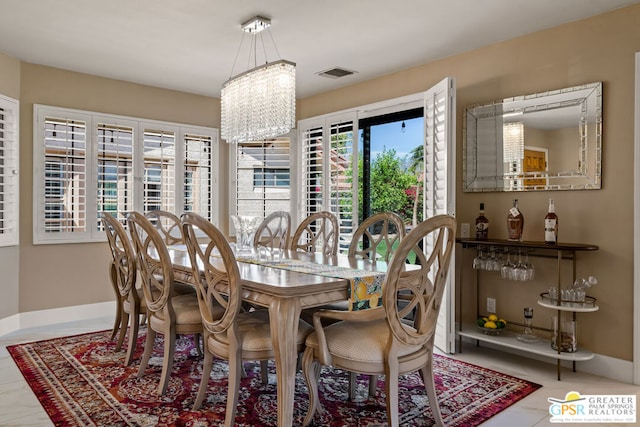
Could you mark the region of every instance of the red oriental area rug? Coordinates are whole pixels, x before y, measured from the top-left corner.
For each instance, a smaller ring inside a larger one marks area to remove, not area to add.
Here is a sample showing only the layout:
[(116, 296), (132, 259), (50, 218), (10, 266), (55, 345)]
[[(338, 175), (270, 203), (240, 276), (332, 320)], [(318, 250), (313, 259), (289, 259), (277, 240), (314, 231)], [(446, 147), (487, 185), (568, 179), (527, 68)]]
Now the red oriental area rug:
[[(192, 337), (178, 338), (174, 367), (166, 394), (158, 398), (156, 391), (161, 369), (161, 338), (156, 340), (156, 349), (147, 372), (140, 380), (136, 376), (144, 339), (144, 327), (139, 340), (136, 361), (129, 367), (123, 367), (124, 351), (114, 352), (115, 343), (109, 340), (110, 330), (11, 346), (7, 348), (35, 394), (56, 426), (223, 426), (227, 388), (227, 363), (216, 359), (209, 383), (207, 397), (200, 411), (191, 410), (200, 380), (202, 361), (193, 345)], [(536, 384), (470, 364), (437, 355), (434, 360), (435, 379), (442, 415), (448, 426), (476, 426), (541, 387)], [(348, 376), (346, 372), (324, 367), (322, 373), (319, 388), (324, 414), (313, 419), (317, 426), (378, 426), (386, 422), (383, 376), (380, 378), (377, 395), (373, 398), (366, 397), (368, 388), (364, 380), (358, 384), (359, 400), (348, 401)], [(261, 385), (259, 363), (246, 362), (247, 377), (242, 379), (236, 422), (238, 426), (277, 426), (275, 373), (270, 363), (269, 385)], [(418, 374), (409, 374), (399, 380), (401, 425), (428, 426), (433, 424), (424, 388)], [(299, 373), (296, 379), (294, 425), (301, 425), (308, 407), (307, 386)]]

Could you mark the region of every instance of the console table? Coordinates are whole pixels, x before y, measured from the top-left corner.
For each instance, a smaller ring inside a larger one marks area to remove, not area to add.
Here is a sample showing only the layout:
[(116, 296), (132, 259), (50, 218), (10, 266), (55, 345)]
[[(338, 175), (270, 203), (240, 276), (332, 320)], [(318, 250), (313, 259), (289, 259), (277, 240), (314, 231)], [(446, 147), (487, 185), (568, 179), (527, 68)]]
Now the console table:
[[(578, 252), (598, 250), (598, 246), (589, 244), (563, 243), (551, 244), (535, 241), (524, 241), (520, 242), (496, 239), (481, 240), (457, 238), (457, 243), (461, 244), (463, 249), (471, 248), (476, 250), (478, 247), (511, 248), (529, 250), (529, 256), (557, 257), (557, 280), (558, 298), (554, 300), (543, 298), (542, 293), (537, 302), (540, 306), (557, 310), (557, 320), (558, 324), (556, 340), (557, 350), (552, 349), (550, 340), (541, 339), (538, 343), (523, 343), (516, 338), (518, 334), (507, 330), (502, 331), (497, 335), (487, 335), (474, 324), (463, 324), (459, 321), (459, 329), (457, 335), (461, 343), (462, 337), (475, 339), (476, 343), (483, 342), (557, 359), (557, 379), (561, 380), (561, 360), (572, 361), (574, 373), (576, 369), (576, 362), (590, 360), (594, 356), (592, 352), (584, 349), (579, 349), (575, 352), (561, 352), (561, 327), (563, 314), (570, 314), (575, 323), (577, 312), (591, 312), (599, 310), (594, 300), (584, 304), (568, 303), (560, 299), (562, 287), (561, 278), (562, 264), (563, 260), (570, 260), (572, 264), (573, 279), (572, 284), (576, 279), (576, 256)], [(456, 305), (461, 306), (463, 285), (456, 294)], [(477, 316), (481, 316), (479, 303), (476, 299)], [(480, 286), (479, 275), (476, 271), (476, 286)]]

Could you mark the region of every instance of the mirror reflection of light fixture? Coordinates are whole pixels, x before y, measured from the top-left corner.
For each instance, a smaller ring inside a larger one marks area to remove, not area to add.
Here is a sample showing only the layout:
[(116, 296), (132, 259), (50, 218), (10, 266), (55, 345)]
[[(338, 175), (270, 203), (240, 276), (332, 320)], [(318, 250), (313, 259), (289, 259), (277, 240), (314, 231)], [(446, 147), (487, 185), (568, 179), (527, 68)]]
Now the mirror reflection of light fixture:
[[(268, 63), (264, 40), (260, 36), (264, 52), (265, 64), (258, 66), (256, 49), (258, 34), (270, 27), (270, 20), (257, 16), (242, 24), (243, 31), (251, 36), (249, 56), (253, 55), (253, 68), (232, 77), (223, 84), (221, 95), (221, 137), (229, 143), (235, 143), (268, 139), (285, 134), (295, 127), (295, 80), (296, 64), (282, 59)], [(242, 40), (234, 63), (234, 67), (242, 47)], [(271, 37), (274, 48), (278, 52), (272, 37)]]
[(524, 157), (524, 126), (522, 122), (513, 122), (503, 124), (503, 162), (508, 163), (521, 162)]

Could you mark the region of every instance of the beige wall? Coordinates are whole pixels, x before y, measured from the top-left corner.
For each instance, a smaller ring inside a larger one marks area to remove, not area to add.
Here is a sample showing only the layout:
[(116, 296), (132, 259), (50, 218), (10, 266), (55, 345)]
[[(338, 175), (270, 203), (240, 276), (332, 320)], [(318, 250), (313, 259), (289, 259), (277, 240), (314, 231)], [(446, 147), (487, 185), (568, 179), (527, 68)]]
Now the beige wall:
[(21, 78), (21, 172), (20, 276), (19, 311), (23, 312), (107, 301), (113, 300), (113, 292), (108, 281), (107, 268), (110, 257), (106, 243), (90, 243), (59, 245), (32, 245), (33, 207), (32, 193), (33, 183), (33, 104), (41, 104), (204, 126), (219, 127), (220, 116), (219, 101), (211, 98), (145, 86), (30, 64), (23, 63)]
[[(0, 319), (19, 313), (19, 303), (18, 295), (19, 285), (19, 246), (13, 246), (11, 247), (0, 247), (0, 293), (2, 296), (0, 299)], [(20, 99), (20, 61), (0, 53), (0, 94), (16, 99)]]
[[(472, 223), (477, 215), (479, 203), (484, 201), (492, 238), (506, 238), (506, 216), (513, 199), (517, 197), (525, 218), (525, 240), (543, 240), (543, 218), (549, 197), (554, 197), (559, 218), (559, 237), (562, 242), (599, 244), (600, 251), (578, 255), (578, 276), (595, 275), (601, 283), (588, 293), (596, 297), (600, 308), (599, 312), (578, 314), (579, 345), (598, 353), (632, 361), (633, 327), (633, 165), (634, 53), (640, 49), (640, 6), (634, 6), (593, 18), (566, 25), (448, 58), (371, 81), (299, 100), (300, 119), (426, 90), (445, 76), (454, 76), (457, 82), (457, 221)], [(507, 97), (544, 91), (603, 80), (604, 127), (603, 186), (602, 190), (519, 193), (462, 193), (462, 118), (465, 107)], [(537, 295), (557, 281), (553, 263), (536, 258), (539, 280), (532, 283), (500, 282), (494, 273), (482, 274), (481, 281), (482, 312), (485, 296), (497, 297), (497, 312), (506, 317), (521, 321), (523, 307), (529, 305), (535, 308), (534, 323), (549, 328), (552, 312), (536, 305)], [(475, 280), (468, 267), (474, 253), (460, 253), (465, 300), (463, 305), (466, 319), (472, 318), (476, 311), (473, 302)], [(564, 277), (563, 286), (570, 284), (571, 278)]]
[[(633, 278), (633, 93), (634, 53), (640, 50), (640, 5), (509, 41), (298, 101), (298, 118), (302, 119), (347, 108), (423, 91), (447, 75), (457, 79), (457, 214), (459, 222), (473, 222), (480, 202), (485, 202), (487, 217), (491, 220), (490, 237), (506, 238), (505, 216), (513, 197), (518, 197), (526, 219), (525, 239), (542, 240), (542, 222), (549, 197), (554, 197), (560, 220), (560, 241), (598, 244), (601, 250), (592, 254), (580, 254), (578, 275), (596, 275), (601, 283), (589, 293), (596, 297), (601, 308), (597, 313), (578, 315), (580, 344), (598, 353), (627, 360), (632, 360)], [(603, 190), (523, 193), (462, 193), (462, 115), (466, 106), (511, 96), (541, 91), (595, 81), (604, 81), (604, 127)], [(21, 64), (20, 82), (21, 120), (21, 223), (19, 312), (113, 300), (107, 281), (107, 244), (32, 245), (32, 106), (37, 103), (209, 126), (220, 126), (219, 102), (214, 99), (111, 80), (29, 64)], [(539, 280), (532, 284), (495, 283), (492, 276), (484, 276), (481, 293), (496, 297), (499, 313), (518, 320), (525, 305), (536, 306), (535, 322), (548, 327), (550, 313), (535, 305), (536, 295), (555, 281), (555, 275), (546, 262), (536, 260)], [(474, 283), (466, 267), (462, 275), (467, 296)], [(15, 61), (0, 57), (0, 71), (7, 67), (15, 72)], [(470, 299), (465, 298), (466, 318), (475, 310)], [(465, 253), (458, 257), (467, 268), (473, 255)], [(221, 203), (223, 226), (229, 214), (226, 205)], [(228, 183), (223, 181), (221, 199), (226, 201)], [(226, 162), (221, 162), (221, 176), (227, 176)], [(221, 145), (221, 158), (226, 158), (227, 148)], [(16, 92), (15, 85), (6, 90), (0, 81), (0, 89)]]

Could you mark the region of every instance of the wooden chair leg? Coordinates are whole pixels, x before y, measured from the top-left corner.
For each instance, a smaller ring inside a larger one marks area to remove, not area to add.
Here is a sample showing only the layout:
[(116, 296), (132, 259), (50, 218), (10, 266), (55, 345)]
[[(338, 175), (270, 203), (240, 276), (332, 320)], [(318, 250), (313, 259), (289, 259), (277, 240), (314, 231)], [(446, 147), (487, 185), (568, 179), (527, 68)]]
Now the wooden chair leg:
[(196, 399), (193, 406), (193, 410), (199, 410), (206, 394), (208, 383), (212, 369), (213, 362), (214, 358), (213, 354), (205, 348), (204, 353), (202, 376)]
[(399, 376), (398, 365), (394, 363), (389, 363), (385, 369), (385, 384), (388, 427), (399, 427), (399, 411), (398, 406), (399, 402), (398, 397), (398, 378)]
[(161, 396), (165, 393), (169, 380), (173, 363), (174, 357), (174, 353), (176, 337), (175, 331), (171, 327), (171, 330), (165, 335), (163, 360), (163, 364), (161, 376), (158, 388), (158, 395)]
[(121, 298), (117, 296), (116, 301), (116, 314), (114, 324), (111, 335), (110, 340), (113, 340), (120, 329), (123, 327), (122, 322), (123, 303)]
[(142, 377), (147, 366), (152, 353), (156, 334), (156, 332), (149, 326), (147, 329), (147, 336), (146, 336), (144, 352), (141, 360), (137, 376), (138, 378)]
[(422, 376), (430, 406), (432, 413), (434, 417), (434, 421), (436, 426), (443, 426), (444, 424), (438, 402), (435, 386), (431, 362), (430, 360), (429, 364), (421, 369)]
[(121, 318), (122, 326), (121, 324), (118, 340), (115, 349), (116, 351), (120, 351), (122, 347), (125, 337), (126, 334), (130, 316), (129, 313), (124, 312), (121, 314)]
[(357, 397), (356, 393), (357, 383), (357, 374), (354, 372), (349, 372), (349, 385), (348, 390), (349, 394), (349, 398), (351, 401), (355, 401)]
[(238, 349), (229, 347), (229, 371), (228, 386), (227, 403), (225, 421), (225, 427), (233, 427), (234, 425), (237, 406), (242, 366), (241, 351)]
[(308, 387), (309, 401), (309, 405), (307, 413), (303, 422), (303, 426), (307, 426), (311, 423), (316, 412), (320, 412), (321, 408), (318, 390), (318, 380), (321, 367), (317, 360), (314, 359), (313, 354), (313, 350), (309, 350), (304, 352), (302, 359), (302, 372)]
[(127, 351), (124, 364), (125, 366), (129, 366), (132, 362), (136, 347), (138, 337), (139, 327), (139, 321), (138, 319), (140, 315), (136, 313), (130, 316), (129, 338), (128, 341)]
[(268, 383), (268, 360), (261, 360), (260, 362), (261, 376), (261, 381), (263, 385), (267, 385)]
[(377, 375), (369, 375), (369, 397), (375, 397), (377, 389), (377, 385), (378, 377)]

